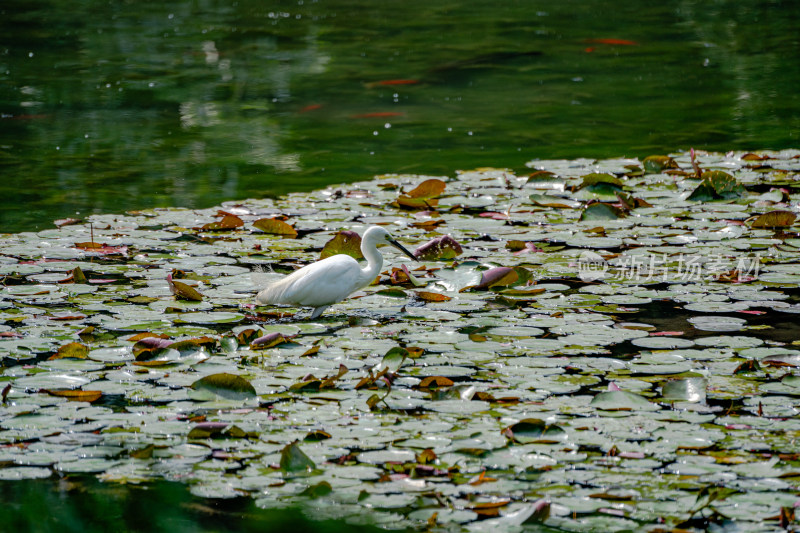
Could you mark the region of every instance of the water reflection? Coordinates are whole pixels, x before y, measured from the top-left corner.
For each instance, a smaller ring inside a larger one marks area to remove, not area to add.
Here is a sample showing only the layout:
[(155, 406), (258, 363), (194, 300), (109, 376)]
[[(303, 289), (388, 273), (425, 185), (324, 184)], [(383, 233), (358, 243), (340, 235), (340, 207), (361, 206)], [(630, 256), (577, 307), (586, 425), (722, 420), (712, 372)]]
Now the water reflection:
[(454, 169), (488, 165), (520, 167), (531, 158), (633, 156), (697, 147), (717, 150), (796, 147), (798, 134), (798, 41), (792, 37), (800, 17), (800, 6), (779, 3), (675, 0), (654, 5), (641, 0), (607, 8), (606, 2), (534, 2), (490, 4), (470, 0), (442, 5), (416, 1), (390, 6), (364, 2), (205, 2), (144, 3), (83, 1), (68, 4), (44, 1), (4, 4), (0, 10), (0, 231), (48, 227), (53, 218), (160, 205), (205, 206), (224, 200), (314, 188), (326, 183), (363, 179), (382, 172), (453, 173)]

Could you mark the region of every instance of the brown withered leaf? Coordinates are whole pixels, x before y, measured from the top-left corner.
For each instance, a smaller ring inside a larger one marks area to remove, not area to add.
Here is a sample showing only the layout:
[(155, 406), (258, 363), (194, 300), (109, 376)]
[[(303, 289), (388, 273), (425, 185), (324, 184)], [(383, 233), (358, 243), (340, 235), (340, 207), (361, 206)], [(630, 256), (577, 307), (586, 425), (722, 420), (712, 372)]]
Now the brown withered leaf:
[(244, 221), (238, 216), (230, 214), (225, 214), (221, 220), (205, 224), (200, 229), (204, 231), (229, 231), (244, 226)]
[(443, 302), (451, 300), (453, 298), (446, 295), (438, 293), (425, 291), (415, 291), (415, 293), (419, 299), (428, 302)]
[(102, 395), (102, 391), (94, 391), (74, 390), (70, 389), (66, 390), (57, 389), (41, 389), (41, 391), (50, 395), (66, 398), (67, 400), (72, 401), (93, 402), (99, 399)]
[(420, 389), (437, 388), (454, 386), (454, 382), (450, 379), (442, 376), (427, 376), (416, 386)]

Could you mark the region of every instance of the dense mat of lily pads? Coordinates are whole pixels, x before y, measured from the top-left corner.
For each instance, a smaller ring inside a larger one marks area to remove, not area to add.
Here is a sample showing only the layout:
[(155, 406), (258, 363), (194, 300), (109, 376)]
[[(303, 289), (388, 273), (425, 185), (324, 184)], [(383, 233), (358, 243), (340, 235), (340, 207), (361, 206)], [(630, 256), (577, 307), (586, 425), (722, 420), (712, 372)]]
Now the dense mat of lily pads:
[[(745, 531), (780, 530), (793, 524), (800, 476), (798, 406), (800, 242), (795, 216), (800, 198), (800, 151), (683, 155), (644, 159), (532, 161), (528, 173), (484, 168), (440, 178), (400, 175), (273, 200), (250, 200), (207, 210), (163, 209), (61, 221), (51, 230), (0, 236), (0, 342), (2, 402), (0, 409), (0, 480), (93, 474), (108, 482), (142, 483), (159, 478), (185, 481), (194, 494), (216, 499), (247, 495), (266, 508), (306, 503), (315, 516), (372, 521), (390, 528), (511, 528), (524, 524), (578, 531), (698, 529), (733, 520)], [(355, 233), (380, 223), (421, 259), (415, 263), (385, 247), (387, 267), (376, 283), (309, 322), (307, 310), (253, 306), (258, 287), (330, 252), (358, 253)]]

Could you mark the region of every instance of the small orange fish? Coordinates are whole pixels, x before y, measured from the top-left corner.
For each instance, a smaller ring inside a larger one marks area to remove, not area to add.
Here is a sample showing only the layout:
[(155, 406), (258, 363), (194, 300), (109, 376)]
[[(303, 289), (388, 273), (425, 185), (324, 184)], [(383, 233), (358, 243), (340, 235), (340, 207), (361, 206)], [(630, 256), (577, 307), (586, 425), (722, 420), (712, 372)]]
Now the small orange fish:
[(593, 38), (589, 39), (586, 39), (585, 42), (590, 43), (606, 44), (610, 45), (629, 46), (637, 46), (640, 44), (634, 41), (621, 39), (609, 38)]
[(372, 88), (380, 86), (392, 86), (409, 85), (413, 85), (421, 83), (420, 80), (414, 79), (393, 79), (389, 80), (382, 80), (374, 82), (367, 83), (366, 86), (368, 88)]
[(373, 112), (371, 113), (367, 113), (361, 114), (353, 115), (350, 117), (356, 119), (365, 118), (385, 118), (402, 116), (406, 114), (402, 112)]
[(322, 104), (311, 104), (306, 106), (299, 110), (299, 113), (304, 113), (322, 108)]

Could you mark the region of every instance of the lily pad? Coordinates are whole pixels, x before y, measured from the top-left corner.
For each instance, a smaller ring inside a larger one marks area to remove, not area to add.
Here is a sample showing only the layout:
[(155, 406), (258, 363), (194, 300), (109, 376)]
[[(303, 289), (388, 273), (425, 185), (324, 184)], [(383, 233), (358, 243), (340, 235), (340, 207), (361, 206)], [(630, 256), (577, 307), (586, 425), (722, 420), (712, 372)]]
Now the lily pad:
[(233, 400), (243, 400), (253, 398), (256, 396), (255, 388), (245, 379), (237, 375), (226, 373), (219, 373), (206, 376), (198, 380), (191, 384), (191, 388), (199, 392), (206, 393), (206, 396), (213, 397), (218, 397)]
[(702, 202), (728, 200), (738, 198), (744, 194), (745, 190), (743, 186), (737, 182), (733, 176), (723, 171), (708, 171), (701, 174), (701, 184), (691, 193), (687, 199)]

